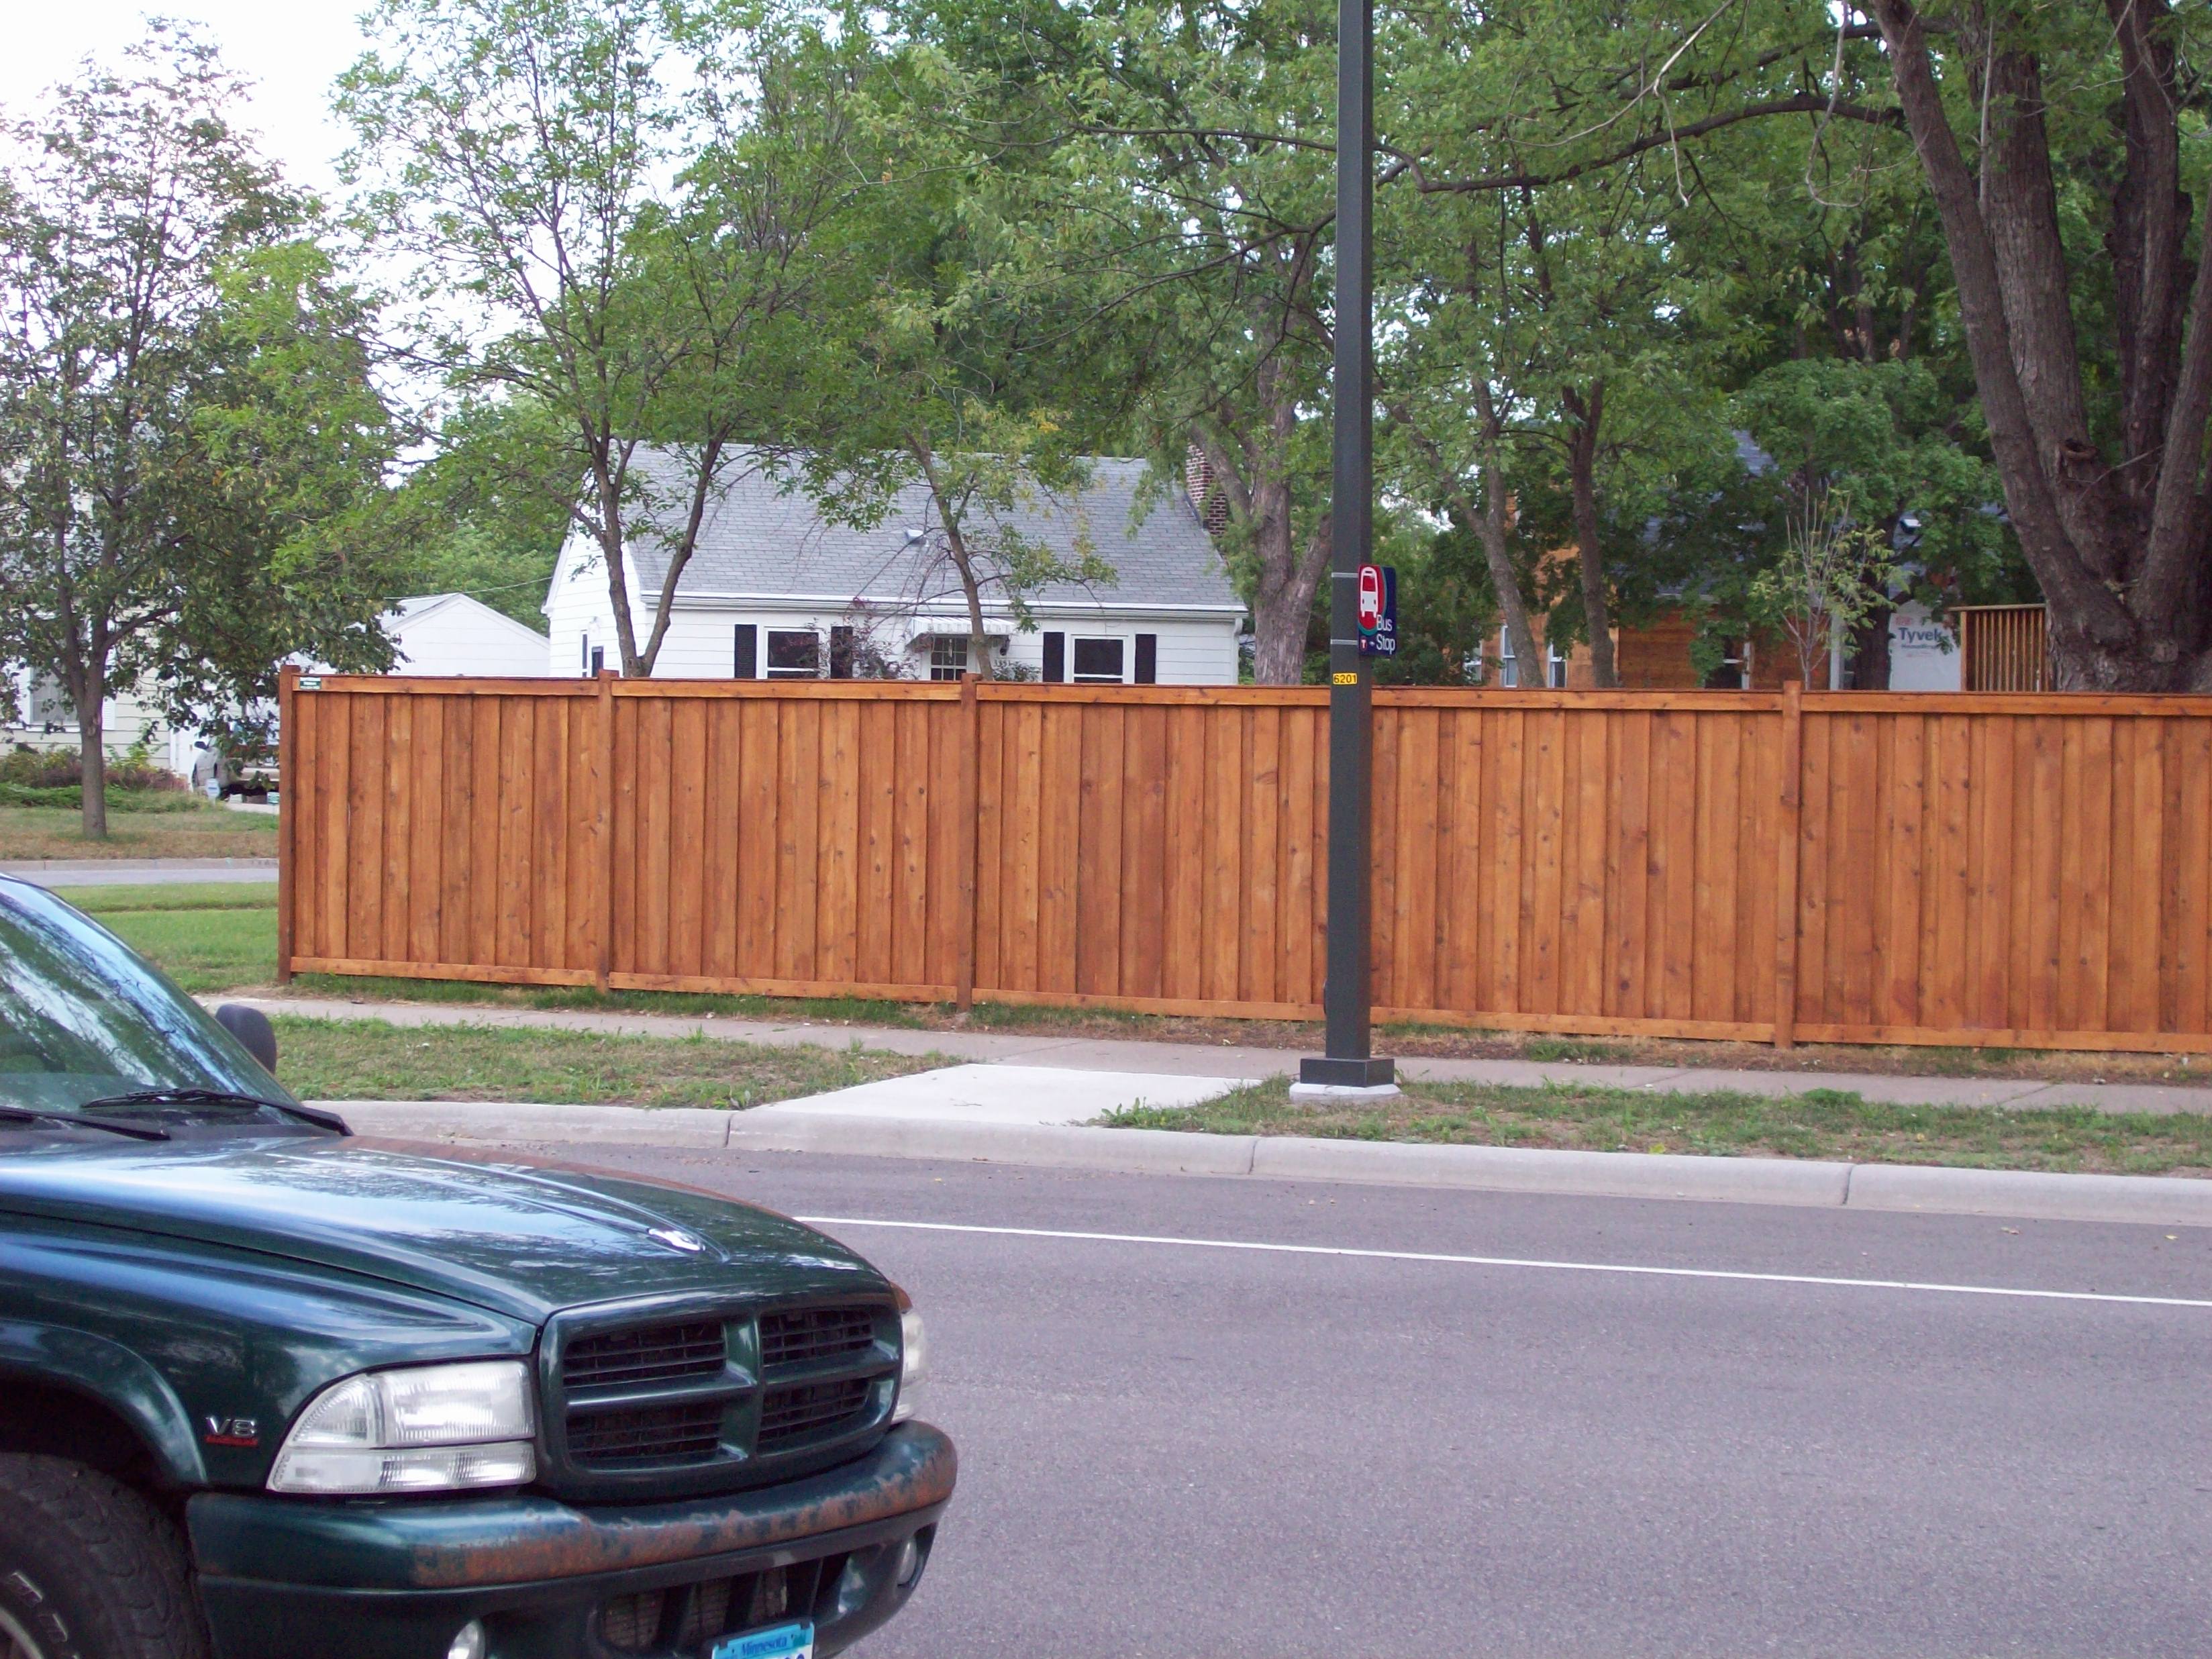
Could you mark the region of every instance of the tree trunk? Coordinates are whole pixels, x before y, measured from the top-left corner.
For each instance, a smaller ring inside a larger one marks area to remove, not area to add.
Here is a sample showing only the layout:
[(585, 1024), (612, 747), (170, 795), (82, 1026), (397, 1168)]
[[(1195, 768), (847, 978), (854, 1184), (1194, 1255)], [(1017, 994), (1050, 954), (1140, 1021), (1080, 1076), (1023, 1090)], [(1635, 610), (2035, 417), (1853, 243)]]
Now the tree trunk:
[[(1991, 7), (1978, 52), (1962, 54), (1975, 74), (1986, 61), (1990, 137), (1978, 183), (1951, 128), (1920, 15), (1910, 0), (1870, 0), (1910, 133), (1940, 216), (1955, 281), (1960, 317), (2013, 530), (2045, 596), (2061, 688), (2151, 692), (2181, 689), (2207, 679), (2206, 501), (2200, 486), (2212, 372), (2212, 214), (2193, 274), (2181, 255), (2189, 199), (2173, 186), (2168, 136), (2185, 103), (2159, 27), (2172, 16), (2163, 0), (2108, 0), (2121, 55), (2124, 171), (2112, 188), (2112, 247), (2126, 456), (2106, 455), (2086, 431), (2075, 326), (2069, 309), (2043, 106), (2041, 64), (2020, 44), (2032, 36), (2010, 13)], [(2176, 314), (2184, 286), (2191, 288), (2187, 331), (2175, 356)]]
[(987, 679), (995, 678), (982, 607), (980, 579), (963, 536), (961, 518), (949, 501), (930, 446), (921, 437), (909, 439), (908, 450), (922, 475), (946, 540), (946, 554), (960, 582), (969, 623), (969, 667)]
[(987, 678), (995, 678), (980, 593), (980, 582), (957, 525), (949, 515), (945, 519), (948, 553), (961, 584), (969, 623), (968, 653), (970, 670)]
[(1878, 606), (1864, 623), (1852, 633), (1848, 664), (1853, 690), (1888, 690), (1891, 670), (1890, 624), (1894, 608), (1887, 605)]
[[(1231, 508), (1241, 508), (1258, 566), (1254, 603), (1255, 678), (1260, 684), (1295, 684), (1303, 681), (1314, 599), (1333, 544), (1328, 514), (1323, 512), (1302, 550), (1297, 545), (1288, 452), (1297, 424), (1297, 390), (1279, 356), (1272, 355), (1260, 364), (1254, 388), (1260, 423), (1243, 439), (1232, 472), (1241, 486), (1231, 494)], [(1218, 472), (1229, 457), (1208, 442), (1207, 451)]]
[(108, 835), (106, 794), (106, 775), (104, 737), (105, 672), (95, 665), (86, 669), (80, 678), (76, 708), (80, 744), (81, 780), (81, 830), (86, 839), (105, 841)]
[(1485, 441), (1484, 499), (1480, 507), (1470, 499), (1459, 474), (1401, 400), (1388, 404), (1389, 412), (1430, 465), (1439, 487), (1445, 491), (1450, 514), (1464, 532), (1473, 535), (1481, 549), (1517, 669), (1526, 673), (1539, 661), (1539, 652), (1510, 551), (1506, 493), (1498, 454), (1501, 426), (1486, 380), (1475, 380), (1475, 398)]
[(1604, 383), (1594, 382), (1586, 394), (1570, 387), (1562, 397), (1572, 422), (1568, 445), (1572, 512), (1586, 635), (1591, 654), (1594, 685), (1601, 689), (1616, 689), (1619, 681), (1610, 631), (1611, 623), (1595, 498), (1595, 465), (1604, 403)]
[(1273, 545), (1264, 549), (1255, 604), (1255, 681), (1263, 684), (1297, 684), (1303, 680), (1306, 658), (1306, 645), (1316, 591), (1334, 551), (1330, 515), (1321, 514), (1302, 552), (1294, 552), (1287, 484), (1283, 484), (1279, 507), (1265, 526)]

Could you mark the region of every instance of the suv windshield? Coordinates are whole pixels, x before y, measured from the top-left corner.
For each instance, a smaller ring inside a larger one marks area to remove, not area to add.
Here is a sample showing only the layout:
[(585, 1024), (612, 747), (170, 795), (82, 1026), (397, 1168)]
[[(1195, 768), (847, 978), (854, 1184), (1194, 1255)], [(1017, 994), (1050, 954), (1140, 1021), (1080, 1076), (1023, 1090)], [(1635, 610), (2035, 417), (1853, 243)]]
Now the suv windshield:
[(149, 1089), (207, 1089), (289, 1103), (292, 1098), (213, 1018), (106, 930), (40, 889), (0, 880), (0, 1106), (70, 1113), (89, 1101)]

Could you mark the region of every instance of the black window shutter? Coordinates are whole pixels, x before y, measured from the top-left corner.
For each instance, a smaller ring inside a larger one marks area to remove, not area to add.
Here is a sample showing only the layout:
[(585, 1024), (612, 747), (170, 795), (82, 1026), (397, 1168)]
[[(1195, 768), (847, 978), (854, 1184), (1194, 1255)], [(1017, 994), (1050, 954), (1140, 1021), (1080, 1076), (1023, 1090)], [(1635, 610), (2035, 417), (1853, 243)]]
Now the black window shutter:
[(739, 624), (735, 626), (733, 676), (740, 680), (758, 678), (758, 628), (753, 624)]
[(1063, 632), (1048, 631), (1042, 636), (1043, 668), (1042, 678), (1045, 683), (1060, 684), (1066, 682), (1066, 635)]
[(1140, 632), (1135, 635), (1133, 684), (1152, 684), (1157, 683), (1157, 635)]

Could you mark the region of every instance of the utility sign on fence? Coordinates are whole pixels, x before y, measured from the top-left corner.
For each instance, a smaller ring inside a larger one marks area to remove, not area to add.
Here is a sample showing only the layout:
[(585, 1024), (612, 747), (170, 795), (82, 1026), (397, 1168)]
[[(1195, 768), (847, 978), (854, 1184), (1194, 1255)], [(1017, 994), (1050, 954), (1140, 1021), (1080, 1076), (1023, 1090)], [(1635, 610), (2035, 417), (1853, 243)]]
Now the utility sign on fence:
[(1359, 653), (1363, 656), (1394, 656), (1398, 649), (1395, 568), (1367, 562), (1360, 567), (1358, 580)]

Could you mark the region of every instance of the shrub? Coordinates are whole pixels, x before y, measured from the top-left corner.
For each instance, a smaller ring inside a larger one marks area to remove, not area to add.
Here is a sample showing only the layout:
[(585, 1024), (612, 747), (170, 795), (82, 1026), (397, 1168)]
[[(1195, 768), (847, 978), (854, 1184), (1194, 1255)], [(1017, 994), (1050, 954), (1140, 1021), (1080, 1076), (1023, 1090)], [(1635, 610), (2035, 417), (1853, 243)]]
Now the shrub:
[[(9, 805), (76, 805), (82, 778), (81, 757), (74, 751), (35, 750), (27, 744), (19, 744), (0, 759), (0, 788), (66, 793), (67, 800), (31, 802), (9, 796)], [(183, 780), (155, 764), (142, 745), (111, 761), (107, 775), (110, 792), (182, 791), (187, 787)]]

